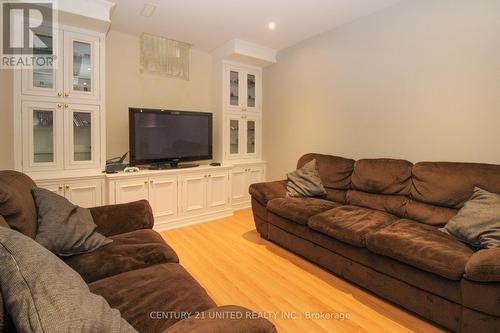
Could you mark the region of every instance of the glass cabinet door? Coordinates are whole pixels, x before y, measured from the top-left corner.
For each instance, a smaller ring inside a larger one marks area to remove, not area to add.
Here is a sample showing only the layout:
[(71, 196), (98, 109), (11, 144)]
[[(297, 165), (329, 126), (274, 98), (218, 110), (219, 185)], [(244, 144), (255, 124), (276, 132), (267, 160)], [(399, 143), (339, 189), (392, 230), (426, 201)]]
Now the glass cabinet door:
[(65, 110), (66, 116), (66, 124), (69, 135), (68, 147), (66, 151), (66, 168), (79, 167), (93, 167), (98, 165), (98, 155), (96, 150), (98, 146), (98, 112), (99, 108), (97, 106), (81, 105), (68, 105)]
[(229, 75), (230, 85), (230, 94), (229, 99), (231, 107), (232, 106), (238, 106), (240, 105), (239, 98), (239, 90), (240, 84), (239, 79), (240, 81), (239, 74), (241, 74), (237, 71), (231, 70)]
[(31, 170), (56, 169), (62, 167), (62, 148), (60, 144), (62, 138), (63, 105), (55, 103), (40, 103), (24, 102), (23, 107), (23, 161), (25, 161), (23, 168), (28, 171)]
[(224, 139), (226, 147), (225, 150), (225, 156), (228, 158), (234, 158), (240, 156), (245, 151), (242, 147), (243, 137), (243, 124), (241, 120), (241, 116), (235, 115), (230, 115), (225, 117), (225, 130)]
[(253, 72), (254, 71), (248, 71), (244, 73), (246, 78), (245, 93), (245, 97), (246, 99), (245, 106), (243, 109), (244, 111), (255, 112), (259, 111), (260, 107), (259, 101), (260, 97), (260, 76), (257, 71)]
[(225, 109), (229, 111), (242, 111), (243, 106), (245, 102), (244, 91), (244, 85), (245, 77), (244, 73), (240, 68), (227, 64), (226, 63), (224, 71), (224, 99)]
[(95, 99), (99, 99), (99, 38), (94, 36), (88, 36), (83, 34), (79, 34), (71, 32), (65, 32), (65, 97), (76, 98)]
[(256, 78), (255, 74), (253, 74), (247, 73), (247, 107), (250, 108), (255, 108), (256, 104)]
[(239, 149), (240, 141), (240, 127), (239, 120), (237, 119), (230, 119), (229, 122), (229, 144), (230, 148), (229, 151), (231, 155), (236, 155), (240, 153)]
[(246, 123), (246, 153), (249, 154), (255, 154), (256, 152), (256, 120), (254, 120), (248, 119)]
[(35, 62), (33, 68), (22, 71), (22, 86), (23, 94), (31, 95), (57, 97), (62, 96), (63, 85), (62, 80), (62, 63), (59, 50), (60, 46), (57, 42), (57, 36), (52, 36), (48, 34), (35, 33), (32, 38), (33, 54), (37, 57)]

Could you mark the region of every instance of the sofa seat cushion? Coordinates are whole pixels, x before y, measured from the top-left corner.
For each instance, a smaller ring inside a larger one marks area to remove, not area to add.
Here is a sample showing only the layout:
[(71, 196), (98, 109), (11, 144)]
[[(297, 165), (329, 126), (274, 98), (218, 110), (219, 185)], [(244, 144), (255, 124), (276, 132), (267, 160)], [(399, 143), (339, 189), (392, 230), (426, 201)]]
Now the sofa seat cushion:
[(87, 283), (125, 272), (161, 263), (174, 262), (180, 262), (174, 250), (168, 246), (158, 233), (150, 229), (142, 229), (110, 237), (114, 241), (92, 252), (70, 257), (65, 260), (66, 263), (80, 274)]
[(299, 224), (306, 225), (309, 218), (313, 216), (333, 208), (341, 206), (339, 203), (317, 198), (300, 198), (289, 197), (285, 198), (280, 198), (269, 201), (267, 207), (269, 211), (282, 217), (286, 218)]
[(107, 300), (111, 307), (118, 309), (124, 319), (140, 332), (162, 332), (191, 313), (201, 312), (216, 306), (206, 292), (190, 275), (183, 267), (176, 263), (166, 263), (124, 273), (93, 282), (89, 286), (91, 292), (102, 296)]
[(457, 281), (461, 279), (465, 271), (465, 267), (467, 262), (474, 252), (470, 247), (462, 243), (451, 236), (439, 231), (437, 228), (414, 221), (410, 220), (400, 220), (388, 226), (368, 235), (366, 244), (368, 249), (376, 253), (387, 256), (431, 273), (436, 274), (449, 279)]
[(378, 230), (381, 228), (389, 225), (398, 219), (398, 217), (385, 212), (349, 205), (335, 208), (311, 217), (307, 223), (310, 228), (328, 236), (355, 246), (362, 247), (366, 247), (366, 236), (370, 233)]
[(263, 205), (267, 205), (268, 201), (277, 198), (282, 198), (286, 197), (286, 193), (287, 189), (286, 190), (287, 180), (282, 180), (280, 181), (276, 181), (260, 183), (252, 184), (249, 188), (249, 193), (252, 197)]

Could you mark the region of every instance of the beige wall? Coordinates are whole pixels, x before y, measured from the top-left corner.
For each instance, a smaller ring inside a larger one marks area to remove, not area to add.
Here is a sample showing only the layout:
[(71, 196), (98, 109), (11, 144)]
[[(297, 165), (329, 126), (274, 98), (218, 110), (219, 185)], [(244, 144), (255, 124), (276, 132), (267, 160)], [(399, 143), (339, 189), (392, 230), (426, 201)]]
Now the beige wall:
[(12, 70), (0, 69), (0, 169), (14, 169), (14, 154), (13, 131), (13, 114), (12, 110), (13, 106), (12, 102), (13, 100), (13, 74)]
[(190, 64), (190, 80), (175, 79), (163, 76), (139, 72), (139, 37), (115, 31), (111, 31), (107, 37), (106, 54), (106, 84), (107, 158), (118, 156), (129, 150), (128, 141), (128, 107), (163, 108), (182, 110), (212, 112), (211, 92), (212, 76), (212, 59), (208, 53), (192, 49)]
[(434, 160), (466, 161), (500, 163), (500, 2), (488, 0), (421, 0), (405, 2), (303, 42), (278, 54), (278, 63), (264, 69), (264, 156), (268, 163), (268, 179), (280, 179), (295, 166), (297, 159), (306, 152), (318, 152), (358, 158), (388, 157), (403, 158), (413, 161)]

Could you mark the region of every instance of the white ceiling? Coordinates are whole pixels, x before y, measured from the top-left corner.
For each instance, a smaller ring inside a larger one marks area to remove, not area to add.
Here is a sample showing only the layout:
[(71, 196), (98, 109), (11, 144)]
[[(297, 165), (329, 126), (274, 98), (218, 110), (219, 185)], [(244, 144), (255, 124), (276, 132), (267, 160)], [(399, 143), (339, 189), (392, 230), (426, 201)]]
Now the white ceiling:
[[(290, 46), (310, 37), (399, 2), (400, 0), (244, 0), (113, 0), (116, 4), (111, 18), (112, 22), (111, 29), (138, 35), (143, 32), (155, 33), (174, 39), (190, 43), (196, 48), (205, 51), (211, 51), (234, 38), (238, 38), (278, 50)], [(153, 15), (149, 18), (142, 17), (140, 13), (145, 3), (153, 4), (157, 6)], [(267, 28), (270, 21), (276, 22), (276, 28), (273, 32)]]

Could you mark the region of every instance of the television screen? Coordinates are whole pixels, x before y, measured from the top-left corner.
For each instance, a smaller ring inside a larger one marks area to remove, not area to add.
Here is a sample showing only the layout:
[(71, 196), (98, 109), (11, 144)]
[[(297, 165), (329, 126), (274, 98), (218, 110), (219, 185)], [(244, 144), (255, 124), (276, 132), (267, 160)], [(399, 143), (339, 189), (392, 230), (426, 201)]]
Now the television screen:
[(130, 108), (130, 128), (131, 134), (130, 141), (131, 160), (132, 164), (177, 161), (190, 161), (208, 159), (212, 159), (212, 114), (210, 113), (137, 109)]

